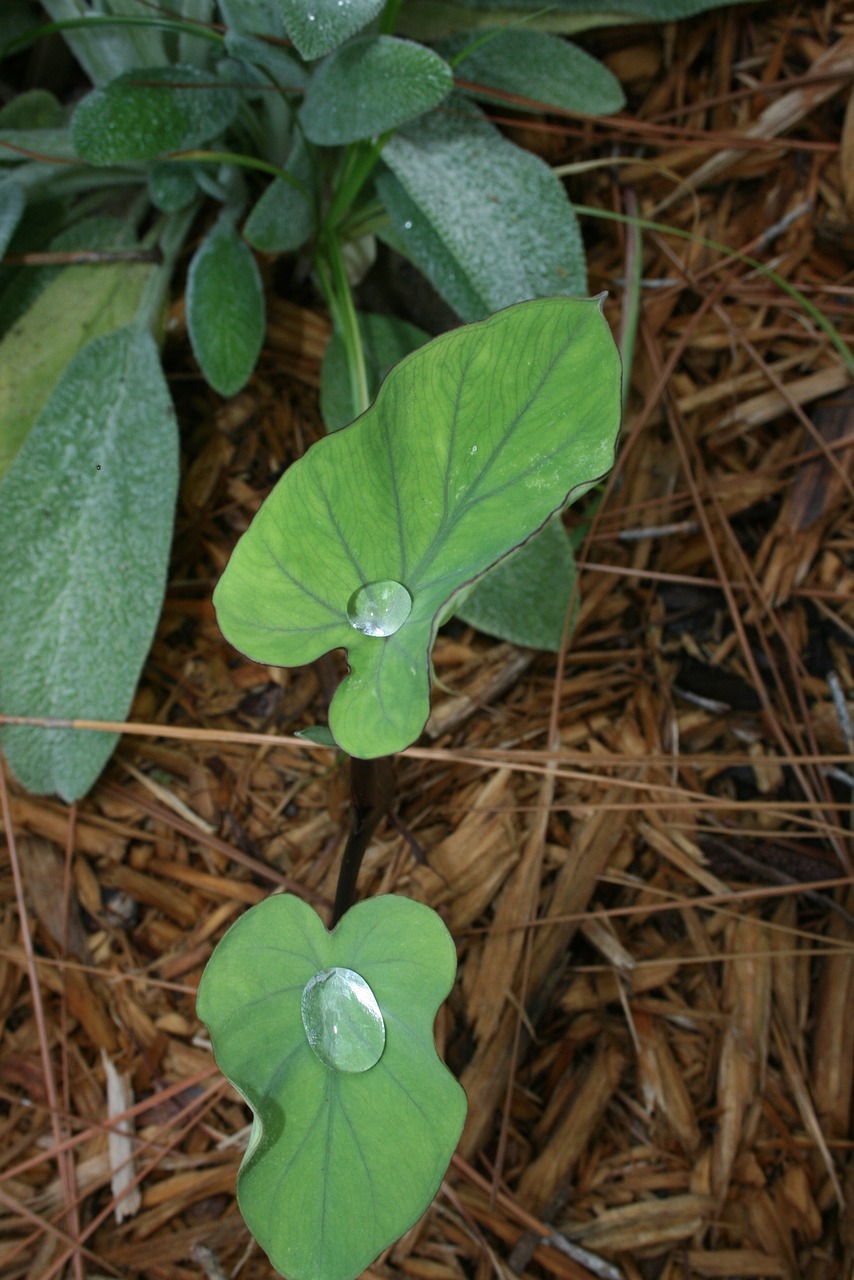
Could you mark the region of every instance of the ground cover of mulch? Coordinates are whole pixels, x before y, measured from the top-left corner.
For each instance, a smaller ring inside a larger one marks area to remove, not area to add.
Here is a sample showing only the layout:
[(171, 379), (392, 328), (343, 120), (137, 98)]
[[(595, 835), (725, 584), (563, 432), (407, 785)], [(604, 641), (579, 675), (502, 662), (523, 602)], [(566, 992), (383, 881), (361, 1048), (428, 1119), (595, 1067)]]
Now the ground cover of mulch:
[[(458, 1153), (431, 1210), (368, 1274), (428, 1280), (547, 1275), (564, 1280), (735, 1277), (836, 1280), (854, 1267), (852, 843), (854, 649), (854, 402), (842, 357), (806, 307), (765, 274), (699, 236), (762, 260), (850, 338), (854, 210), (854, 13), (848, 4), (757, 4), (663, 28), (614, 29), (589, 41), (626, 83), (631, 106), (615, 120), (506, 120), (517, 136), (562, 167), (577, 202), (666, 223), (695, 237), (687, 240), (584, 215), (592, 291), (609, 290), (607, 313), (619, 333), (635, 267), (643, 280), (629, 406), (615, 474), (567, 520), (583, 530), (580, 619), (565, 655), (529, 654), (456, 625), (440, 638), (434, 658), (440, 683), (426, 735), (397, 762), (399, 825), (384, 823), (369, 850), (359, 891), (412, 895), (441, 911), (459, 947), (459, 980), (437, 1023), (438, 1044), (467, 1089), (471, 1112)], [(267, 1278), (273, 1273), (236, 1211), (234, 1177), (248, 1133), (248, 1110), (217, 1073), (193, 994), (212, 946), (242, 910), (283, 886), (328, 909), (347, 826), (346, 768), (292, 734), (323, 717), (333, 667), (272, 670), (242, 660), (220, 638), (209, 598), (234, 542), (283, 468), (321, 434), (316, 389), (329, 321), (291, 264), (269, 263), (270, 322), (258, 376), (228, 404), (206, 391), (192, 363), (176, 303), (167, 354), (182, 423), (186, 463), (167, 603), (125, 737), (99, 784), (76, 808), (27, 796), (8, 778), (11, 818), (0, 867), (0, 1268), (4, 1277)], [(21, 869), (30, 910), (22, 922), (16, 909), (12, 867)], [(39, 998), (28, 981), (27, 940), (33, 944)]]

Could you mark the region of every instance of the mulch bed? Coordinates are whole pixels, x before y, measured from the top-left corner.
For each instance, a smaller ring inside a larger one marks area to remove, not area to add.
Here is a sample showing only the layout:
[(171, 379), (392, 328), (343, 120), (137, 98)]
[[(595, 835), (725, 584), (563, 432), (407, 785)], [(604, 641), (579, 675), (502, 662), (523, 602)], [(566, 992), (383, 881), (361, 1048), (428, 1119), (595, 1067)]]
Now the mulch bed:
[[(631, 391), (618, 464), (607, 484), (567, 517), (584, 535), (579, 622), (564, 655), (528, 654), (456, 625), (440, 637), (434, 656), (439, 685), (426, 735), (397, 762), (400, 825), (381, 825), (364, 864), (359, 893), (400, 892), (440, 909), (459, 947), (459, 980), (436, 1025), (440, 1048), (469, 1093), (469, 1122), (445, 1182), (430, 1211), (368, 1274), (429, 1280), (548, 1275), (564, 1280), (691, 1280), (714, 1276), (838, 1280), (854, 1268), (852, 1105), (854, 696), (854, 407), (849, 369), (814, 315), (770, 277), (709, 240), (763, 261), (850, 338), (854, 231), (854, 16), (844, 3), (750, 5), (676, 26), (612, 29), (589, 40), (625, 82), (631, 107), (612, 120), (507, 119), (515, 134), (562, 167), (578, 203), (669, 224), (690, 240), (584, 215), (592, 291), (606, 290), (615, 330), (633, 323), (630, 280), (637, 265), (640, 283)], [(0, 874), (0, 1268), (5, 1277), (269, 1278), (272, 1269), (243, 1226), (233, 1193), (249, 1112), (217, 1072), (193, 1003), (197, 981), (217, 939), (243, 909), (283, 886), (328, 910), (347, 825), (346, 767), (292, 733), (323, 718), (333, 665), (283, 672), (239, 658), (220, 637), (209, 598), (235, 541), (284, 467), (322, 434), (316, 392), (329, 323), (311, 296), (282, 296), (283, 265), (271, 262), (268, 338), (257, 376), (234, 401), (220, 402), (197, 377), (176, 303), (167, 350), (186, 457), (169, 593), (126, 736), (94, 792), (74, 808), (25, 794), (8, 778), (11, 817)], [(20, 868), (31, 912), (19, 920), (12, 875)]]

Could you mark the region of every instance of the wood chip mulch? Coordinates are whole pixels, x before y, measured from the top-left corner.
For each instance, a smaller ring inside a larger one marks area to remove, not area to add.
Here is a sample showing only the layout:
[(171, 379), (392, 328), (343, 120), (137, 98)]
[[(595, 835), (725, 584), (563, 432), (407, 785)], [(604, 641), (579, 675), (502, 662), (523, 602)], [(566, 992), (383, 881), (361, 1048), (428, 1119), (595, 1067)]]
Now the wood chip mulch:
[[(565, 656), (525, 653), (458, 626), (439, 638), (435, 714), (421, 743), (397, 762), (400, 825), (383, 824), (366, 859), (359, 891), (409, 894), (440, 910), (459, 946), (459, 980), (436, 1025), (440, 1048), (469, 1093), (470, 1115), (458, 1153), (431, 1210), (368, 1274), (428, 1280), (547, 1275), (563, 1280), (702, 1280), (709, 1277), (833, 1280), (854, 1275), (854, 1146), (852, 1140), (854, 698), (854, 406), (850, 368), (819, 317), (850, 341), (854, 292), (854, 11), (843, 3), (748, 5), (676, 26), (612, 29), (588, 41), (625, 82), (631, 106), (614, 120), (526, 119), (509, 127), (561, 167), (577, 203), (673, 226), (690, 239), (584, 214), (592, 292), (607, 289), (615, 332), (632, 325), (631, 277), (641, 280), (630, 394), (618, 464), (606, 486), (567, 518), (583, 534), (580, 619)], [(267, 342), (257, 377), (228, 404), (206, 391), (190, 360), (177, 305), (168, 352), (186, 459), (170, 586), (159, 630), (121, 747), (94, 791), (73, 809), (8, 785), (11, 814), (0, 867), (0, 1269), (4, 1277), (268, 1278), (273, 1273), (236, 1211), (234, 1178), (248, 1131), (248, 1110), (218, 1074), (192, 998), (204, 964), (221, 933), (249, 905), (284, 886), (328, 910), (347, 824), (347, 774), (330, 753), (291, 736), (322, 717), (333, 667), (267, 670), (238, 657), (219, 637), (209, 597), (235, 541), (284, 467), (321, 434), (316, 391), (328, 324), (321, 309), (271, 295)], [(26, 887), (27, 919), (16, 912), (16, 875)], [(773, 279), (733, 251), (771, 267)]]

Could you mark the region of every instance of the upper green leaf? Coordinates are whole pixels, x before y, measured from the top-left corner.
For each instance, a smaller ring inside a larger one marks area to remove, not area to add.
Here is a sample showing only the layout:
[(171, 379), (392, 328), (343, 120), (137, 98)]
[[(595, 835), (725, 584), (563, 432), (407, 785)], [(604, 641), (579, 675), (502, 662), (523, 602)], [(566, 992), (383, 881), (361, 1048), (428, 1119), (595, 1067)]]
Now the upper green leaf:
[(507, 141), (473, 105), (456, 99), (450, 112), (435, 112), (395, 133), (383, 150), (383, 160), (392, 172), (379, 175), (377, 186), (394, 224), (381, 234), (398, 250), (413, 261), (464, 320), (475, 320), (517, 301), (560, 294), (582, 295), (587, 291), (584, 252), (576, 219), (561, 183), (542, 160)]
[(288, 33), (300, 55), (307, 60), (313, 60), (327, 54), (363, 28), (383, 10), (384, 0), (329, 0), (277, 0)]
[(328, 56), (312, 75), (300, 113), (300, 118), (308, 139), (318, 145), (335, 146), (385, 133), (437, 106), (451, 91), (453, 83), (450, 67), (437, 54), (419, 44), (382, 35), (352, 40)]
[(259, 662), (290, 666), (308, 663), (334, 647), (348, 650), (350, 670), (331, 702), (329, 723), (336, 740), (349, 754), (368, 758), (401, 750), (417, 738), (429, 713), (430, 654), (437, 629), (457, 593), (532, 534), (569, 501), (591, 487), (611, 467), (620, 414), (620, 359), (597, 300), (554, 298), (510, 308), (479, 324), (444, 334), (401, 362), (387, 377), (373, 406), (356, 422), (316, 443), (280, 480), (237, 547), (213, 597), (223, 632), (236, 647)]
[[(94, 340), (68, 365), (0, 485), (0, 598), (4, 603), (0, 643), (0, 705), (6, 714), (63, 718), (125, 719), (155, 627), (164, 590), (178, 476), (178, 447), (174, 413), (153, 338), (134, 325)], [(0, 741), (13, 770), (28, 789), (40, 793), (58, 792), (67, 802), (81, 797), (97, 778), (115, 744), (117, 735), (9, 725), (0, 731)]]
[(315, 912), (297, 897), (279, 894), (251, 909), (225, 935), (208, 964), (198, 990), (197, 1013), (209, 1027), (218, 1065), (237, 1087), (255, 1113), (252, 1137), (238, 1177), (238, 1198), (243, 1216), (275, 1267), (291, 1280), (351, 1280), (420, 1216), (437, 1190), (461, 1132), (466, 1110), (465, 1094), (437, 1057), (432, 1031), (436, 1011), (453, 984), (456, 962), (453, 943), (439, 917), (425, 906), (403, 898), (382, 895), (352, 907), (330, 935)]
[(240, 93), (236, 88), (218, 84), (212, 73), (189, 64), (158, 67), (145, 67), (127, 72), (86, 96), (76, 108), (72, 123), (72, 139), (80, 157), (97, 166), (148, 160), (174, 151), (194, 148), (220, 134), (234, 119), (240, 104)]
[(233, 396), (244, 386), (252, 372), (263, 342), (265, 323), (264, 294), (259, 270), (252, 254), (226, 218), (220, 221), (206, 237), (193, 257), (188, 274), (186, 295), (188, 328), (194, 353), (209, 384), (223, 396)]
[(620, 110), (626, 101), (619, 82), (603, 63), (576, 46), (545, 33), (520, 29), (469, 32), (442, 42), (438, 49), (449, 61), (473, 46), (454, 66), (455, 75), (475, 86), (471, 90), (475, 97), (524, 110), (536, 111), (548, 106), (588, 114), (607, 114)]

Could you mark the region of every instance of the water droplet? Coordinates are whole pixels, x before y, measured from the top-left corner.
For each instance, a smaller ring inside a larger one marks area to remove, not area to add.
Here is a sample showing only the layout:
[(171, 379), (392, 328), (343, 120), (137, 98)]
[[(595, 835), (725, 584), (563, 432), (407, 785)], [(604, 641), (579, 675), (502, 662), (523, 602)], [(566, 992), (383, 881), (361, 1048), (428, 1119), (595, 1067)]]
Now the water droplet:
[(347, 968), (335, 967), (316, 973), (303, 989), (301, 1005), (303, 1025), (309, 1044), (322, 1063), (331, 1069), (351, 1073), (364, 1072), (374, 1066), (381, 1056), (385, 1046), (385, 1029), (383, 1017), (371, 988), (359, 974)]
[(316, 15), (310, 12), (307, 16), (307, 20), (310, 22), (314, 22), (316, 19)]
[(469, 451), (470, 455), (472, 455), (476, 454), (478, 450), (478, 445), (474, 444)]
[(403, 225), (404, 229), (408, 230), (412, 228), (413, 224), (411, 220), (405, 220)]
[(367, 635), (377, 637), (387, 637), (397, 632), (409, 616), (412, 606), (412, 598), (406, 587), (394, 580), (383, 580), (363, 585), (354, 592), (347, 605), (347, 616), (352, 626)]

